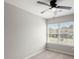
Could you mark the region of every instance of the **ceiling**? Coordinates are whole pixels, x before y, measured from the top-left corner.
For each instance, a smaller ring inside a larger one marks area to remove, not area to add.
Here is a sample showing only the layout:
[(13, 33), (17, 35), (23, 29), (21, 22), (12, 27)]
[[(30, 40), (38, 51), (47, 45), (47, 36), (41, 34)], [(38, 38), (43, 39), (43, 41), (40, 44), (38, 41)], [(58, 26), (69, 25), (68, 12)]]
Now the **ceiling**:
[[(38, 4), (35, 2), (40, 1), (45, 2), (49, 4), (50, 0), (6, 0), (4, 1), (10, 4), (14, 5), (25, 10), (34, 14), (40, 16), (44, 18), (50, 18), (63, 16), (71, 14), (75, 13), (74, 12), (74, 0), (57, 0), (61, 2), (58, 3), (58, 5), (69, 6), (73, 7), (72, 8), (71, 10), (65, 10), (63, 9), (64, 10), (56, 9), (56, 12), (57, 11), (55, 16), (53, 10), (55, 10), (55, 9), (50, 10), (45, 12), (46, 13), (41, 14), (41, 10), (42, 11), (49, 8), (49, 7), (44, 5)], [(60, 13), (60, 11), (61, 11), (61, 12)]]

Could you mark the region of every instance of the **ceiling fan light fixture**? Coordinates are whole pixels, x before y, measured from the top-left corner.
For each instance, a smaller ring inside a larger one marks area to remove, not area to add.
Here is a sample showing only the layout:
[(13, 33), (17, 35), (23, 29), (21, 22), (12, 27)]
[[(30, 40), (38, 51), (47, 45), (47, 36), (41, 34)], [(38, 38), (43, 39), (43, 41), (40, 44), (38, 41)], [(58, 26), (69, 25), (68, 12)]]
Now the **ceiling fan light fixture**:
[(52, 8), (52, 10), (54, 13), (57, 9), (56, 8)]

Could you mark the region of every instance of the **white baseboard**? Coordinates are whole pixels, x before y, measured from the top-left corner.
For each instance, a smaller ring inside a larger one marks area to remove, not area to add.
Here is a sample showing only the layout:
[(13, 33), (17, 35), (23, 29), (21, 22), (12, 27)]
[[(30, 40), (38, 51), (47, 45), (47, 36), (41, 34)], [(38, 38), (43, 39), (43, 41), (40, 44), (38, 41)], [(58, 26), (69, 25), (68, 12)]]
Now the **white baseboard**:
[(40, 49), (42, 50), (36, 51), (36, 52), (32, 54), (27, 57), (26, 57), (23, 59), (28, 59), (44, 51), (46, 50), (44, 49)]

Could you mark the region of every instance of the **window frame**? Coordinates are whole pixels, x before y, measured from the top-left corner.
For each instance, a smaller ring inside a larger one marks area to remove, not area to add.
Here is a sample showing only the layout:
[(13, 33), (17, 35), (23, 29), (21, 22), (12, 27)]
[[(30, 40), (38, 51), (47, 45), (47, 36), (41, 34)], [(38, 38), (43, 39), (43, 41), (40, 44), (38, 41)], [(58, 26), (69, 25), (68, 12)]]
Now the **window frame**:
[[(49, 38), (48, 40), (48, 33), (49, 35), (48, 31), (49, 29), (48, 28), (48, 24), (56, 24), (57, 23), (59, 26), (58, 26), (60, 30), (60, 24), (60, 23), (71, 22), (73, 22), (73, 28), (74, 26), (74, 21), (67, 21), (63, 22), (59, 22), (51, 23), (47, 23), (46, 21), (46, 44), (50, 43), (48, 42)], [(57, 41), (58, 41), (56, 44), (68, 46), (74, 46), (74, 43), (73, 44), (73, 45), (61, 44), (59, 44), (60, 36), (59, 36)], [(60, 35), (60, 31), (58, 30), (59, 33), (57, 34)], [(73, 37), (74, 37), (74, 30), (73, 32)], [(74, 38), (73, 38), (73, 42), (74, 42)], [(54, 44), (56, 43), (51, 43)]]

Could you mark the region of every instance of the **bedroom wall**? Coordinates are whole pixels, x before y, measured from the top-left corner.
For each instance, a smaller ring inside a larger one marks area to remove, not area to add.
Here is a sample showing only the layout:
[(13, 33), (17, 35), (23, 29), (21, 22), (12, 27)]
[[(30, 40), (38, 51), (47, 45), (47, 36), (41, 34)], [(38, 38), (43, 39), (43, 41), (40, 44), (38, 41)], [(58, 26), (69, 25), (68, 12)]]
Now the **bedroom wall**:
[(4, 33), (5, 31), (4, 35), (5, 37), (4, 42), (5, 40), (4, 44), (5, 42), (4, 46), (5, 45), (4, 49), (5, 47), (5, 59), (25, 59), (23, 58), (27, 57), (32, 54), (39, 51), (44, 49), (46, 41), (46, 24), (45, 20), (41, 18), (38, 16), (32, 14), (26, 11), (14, 6), (9, 4), (5, 2), (5, 8), (4, 6), (5, 10), (5, 14), (4, 19), (5, 17), (4, 23), (5, 27), (4, 25), (5, 28)]
[(74, 21), (74, 14), (69, 14), (71, 15), (60, 16), (62, 17), (56, 17), (48, 19), (47, 18), (47, 23), (50, 23), (48, 24), (52, 23), (56, 23), (63, 22)]
[[(59, 52), (71, 55), (74, 55), (74, 46), (71, 46), (59, 44), (49, 43), (47, 41), (46, 48), (47, 50)], [(46, 27), (47, 25), (47, 33), (48, 31), (48, 24), (51, 24), (63, 22), (74, 21), (74, 14), (70, 14), (70, 15), (63, 16), (49, 19), (47, 19), (46, 25), (47, 23)], [(47, 35), (48, 36), (48, 32)], [(48, 37), (47, 38), (48, 41)]]

